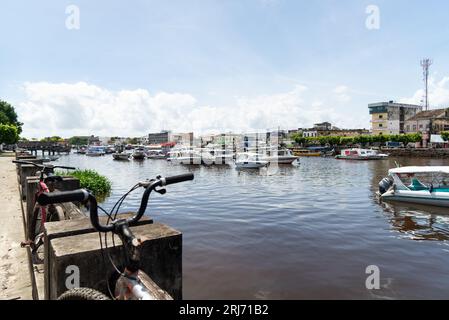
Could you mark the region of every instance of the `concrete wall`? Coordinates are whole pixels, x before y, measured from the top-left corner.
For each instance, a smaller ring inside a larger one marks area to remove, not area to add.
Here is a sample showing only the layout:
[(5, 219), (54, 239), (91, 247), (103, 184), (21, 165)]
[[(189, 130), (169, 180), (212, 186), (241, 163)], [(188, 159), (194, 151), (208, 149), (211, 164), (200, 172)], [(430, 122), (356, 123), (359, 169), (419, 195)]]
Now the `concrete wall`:
[[(98, 233), (96, 232), (67, 236), (67, 231), (74, 227), (72, 220), (62, 222), (50, 222), (45, 225), (47, 242), (45, 257), (46, 270), (45, 295), (47, 299), (55, 299), (67, 290), (66, 281), (68, 276), (67, 267), (72, 266), (79, 268), (80, 286), (93, 288), (108, 294), (107, 279), (115, 272), (106, 254), (103, 259), (101, 252)], [(141, 248), (141, 268), (159, 287), (167, 292), (175, 299), (182, 299), (182, 233), (163, 224), (148, 223), (131, 228), (135, 235), (146, 239)], [(113, 261), (118, 265), (123, 265), (123, 259), (121, 242), (116, 235), (116, 249), (109, 248)], [(86, 228), (91, 225), (87, 218), (84, 222)], [(63, 232), (65, 237), (58, 237), (58, 232)], [(75, 221), (78, 225), (74, 228), (80, 228), (80, 221)], [(109, 236), (109, 247), (113, 241)]]

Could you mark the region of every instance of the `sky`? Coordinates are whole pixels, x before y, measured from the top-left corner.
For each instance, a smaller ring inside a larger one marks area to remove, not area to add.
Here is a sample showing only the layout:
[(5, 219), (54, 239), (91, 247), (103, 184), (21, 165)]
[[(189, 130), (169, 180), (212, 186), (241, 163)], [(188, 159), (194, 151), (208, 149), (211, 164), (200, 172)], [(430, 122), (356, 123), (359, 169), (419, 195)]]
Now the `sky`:
[(88, 135), (113, 136), (141, 136), (164, 129), (179, 132), (207, 133), (256, 131), (277, 128), (291, 129), (311, 126), (317, 122), (328, 121), (340, 128), (370, 128), (367, 104), (391, 100), (419, 104), (424, 94), (420, 60), (426, 57), (433, 58), (430, 77), (430, 103), (432, 108), (449, 106), (449, 61), (447, 54), (449, 47), (449, 2), (442, 0), (415, 1), (411, 0), (320, 0), (312, 1), (290, 0), (170, 0), (162, 1), (140, 0), (129, 1), (105, 0), (40, 1), (2, 0), (0, 4), (0, 98), (13, 104), (24, 126), (23, 137)]

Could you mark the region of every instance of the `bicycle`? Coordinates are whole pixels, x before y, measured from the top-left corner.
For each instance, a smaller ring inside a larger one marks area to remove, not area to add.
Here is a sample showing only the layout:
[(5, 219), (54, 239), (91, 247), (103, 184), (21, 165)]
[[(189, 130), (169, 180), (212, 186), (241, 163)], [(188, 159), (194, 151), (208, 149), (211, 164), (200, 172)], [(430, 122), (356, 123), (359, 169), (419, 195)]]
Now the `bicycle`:
[[(118, 277), (115, 281), (113, 274), (106, 277), (109, 294), (113, 299), (120, 300), (154, 300), (158, 298), (153, 292), (155, 292), (155, 284), (140, 268), (140, 247), (144, 240), (136, 237), (132, 232), (130, 227), (136, 224), (144, 214), (146, 210), (150, 194), (154, 191), (162, 195), (166, 193), (165, 186), (194, 179), (194, 175), (190, 173), (164, 178), (158, 176), (154, 179), (139, 182), (120, 198), (109, 212), (98, 206), (95, 196), (85, 189), (48, 193), (41, 193), (37, 200), (42, 206), (58, 203), (79, 201), (88, 204), (90, 213), (90, 221), (93, 227), (99, 232), (100, 236), (101, 251), (104, 259), (104, 251), (108, 253), (109, 260), (112, 264)], [(117, 215), (121, 205), (128, 195), (141, 187), (145, 189), (141, 201), (140, 207), (136, 214), (129, 218), (123, 218), (117, 219)], [(58, 300), (109, 300), (110, 298), (103, 293), (91, 288), (80, 288), (70, 289), (59, 296)], [(125, 262), (124, 267), (121, 271), (114, 263), (110, 253), (107, 249), (107, 235), (112, 231), (112, 236), (118, 235), (122, 242), (125, 254)], [(99, 218), (98, 209), (102, 210), (108, 217), (105, 225), (101, 224)], [(105, 249), (103, 249), (103, 244), (101, 236), (104, 232)], [(161, 295), (171, 298), (165, 291)]]
[(41, 194), (55, 191), (55, 182), (64, 180), (61, 176), (52, 174), (54, 169), (59, 169), (74, 170), (77, 168), (65, 166), (58, 166), (47, 164), (38, 164), (30, 161), (22, 160), (14, 160), (11, 162), (18, 164), (27, 164), (32, 165), (40, 169), (39, 177), (39, 181), (33, 202), (34, 204), (33, 213), (30, 220), (26, 223), (27, 228), (26, 233), (27, 240), (21, 243), (21, 247), (30, 246), (32, 250), (33, 262), (38, 264), (39, 260), (36, 255), (38, 249), (43, 243), (43, 227), (45, 222), (50, 221), (58, 221), (65, 220), (64, 210), (59, 206), (51, 205), (47, 206), (43, 206), (38, 203), (37, 199)]

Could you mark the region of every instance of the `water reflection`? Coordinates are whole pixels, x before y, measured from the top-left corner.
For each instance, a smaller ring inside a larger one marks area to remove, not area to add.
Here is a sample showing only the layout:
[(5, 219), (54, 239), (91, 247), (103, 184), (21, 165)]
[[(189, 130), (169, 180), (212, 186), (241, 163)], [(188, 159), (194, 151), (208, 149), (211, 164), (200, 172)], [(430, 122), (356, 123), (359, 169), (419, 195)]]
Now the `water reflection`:
[(390, 214), (389, 220), (394, 230), (404, 234), (406, 238), (413, 240), (449, 241), (449, 218), (447, 209), (435, 207), (436, 208), (429, 208), (429, 206), (417, 205), (407, 205), (395, 202), (385, 203), (387, 202), (381, 202), (381, 206)]

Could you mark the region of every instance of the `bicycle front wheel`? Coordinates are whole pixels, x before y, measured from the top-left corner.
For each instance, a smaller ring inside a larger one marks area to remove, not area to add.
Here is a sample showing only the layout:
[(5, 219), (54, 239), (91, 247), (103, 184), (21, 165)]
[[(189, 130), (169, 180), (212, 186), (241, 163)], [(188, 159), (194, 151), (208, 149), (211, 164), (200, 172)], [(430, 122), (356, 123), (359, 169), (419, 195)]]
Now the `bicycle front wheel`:
[(62, 294), (58, 299), (59, 300), (110, 300), (110, 298), (104, 294), (96, 290), (89, 288), (75, 288), (67, 291)]

